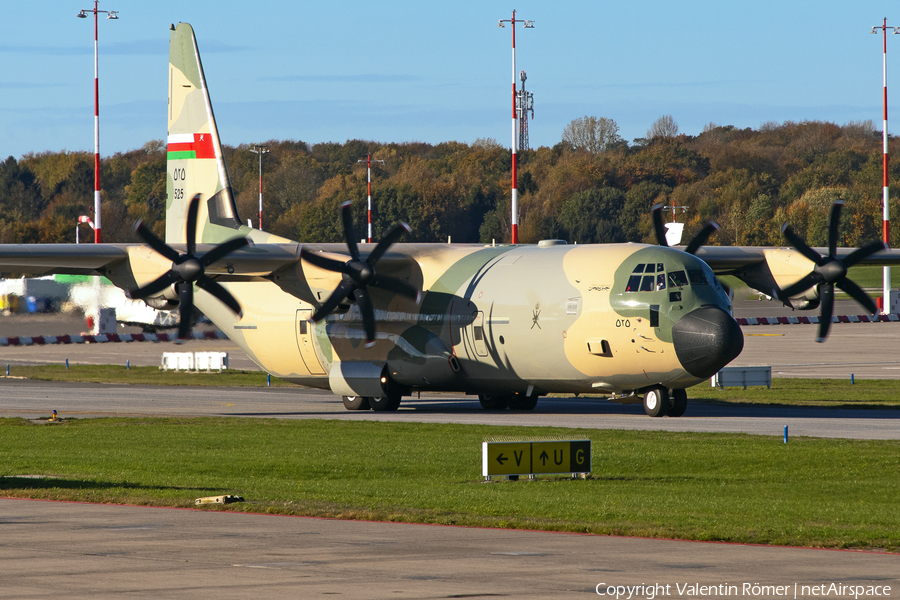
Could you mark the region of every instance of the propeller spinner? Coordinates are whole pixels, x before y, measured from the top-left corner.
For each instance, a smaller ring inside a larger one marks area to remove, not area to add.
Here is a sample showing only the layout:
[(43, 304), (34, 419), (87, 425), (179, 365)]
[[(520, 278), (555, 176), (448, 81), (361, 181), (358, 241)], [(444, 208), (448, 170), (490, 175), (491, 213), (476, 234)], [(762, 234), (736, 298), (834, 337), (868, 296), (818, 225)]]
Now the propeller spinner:
[(149, 297), (175, 284), (179, 298), (179, 339), (186, 339), (190, 332), (193, 309), (193, 285), (195, 284), (220, 300), (240, 318), (242, 311), (236, 299), (220, 284), (205, 274), (205, 268), (234, 251), (250, 243), (248, 239), (241, 237), (232, 239), (216, 246), (212, 250), (201, 256), (196, 256), (196, 232), (200, 193), (191, 198), (188, 209), (186, 228), (186, 253), (180, 253), (159, 239), (140, 220), (136, 226), (136, 231), (145, 242), (158, 253), (172, 261), (171, 269), (155, 280), (144, 286), (127, 292), (130, 297), (141, 299)]
[(351, 202), (347, 201), (341, 204), (341, 213), (344, 236), (351, 258), (344, 262), (302, 249), (299, 255), (302, 259), (317, 267), (342, 274), (342, 281), (332, 293), (311, 317), (312, 321), (320, 321), (333, 311), (347, 298), (355, 301), (360, 310), (367, 339), (367, 347), (374, 345), (376, 328), (374, 312), (367, 288), (370, 286), (399, 294), (420, 301), (420, 292), (415, 287), (403, 281), (390, 276), (378, 275), (375, 270), (376, 264), (390, 246), (396, 242), (401, 235), (410, 231), (409, 225), (403, 223), (397, 224), (389, 230), (365, 260), (361, 259), (352, 222)]
[(813, 271), (795, 283), (778, 292), (778, 298), (784, 302), (791, 297), (807, 290), (814, 286), (818, 286), (821, 305), (817, 342), (825, 342), (832, 319), (835, 286), (844, 291), (872, 314), (877, 313), (877, 308), (870, 296), (847, 276), (848, 269), (874, 253), (887, 248), (883, 241), (873, 242), (856, 250), (843, 259), (837, 259), (836, 254), (840, 215), (844, 202), (839, 200), (832, 205), (828, 228), (828, 255), (823, 256), (811, 248), (786, 223), (782, 229), (784, 236), (795, 249), (815, 264)]

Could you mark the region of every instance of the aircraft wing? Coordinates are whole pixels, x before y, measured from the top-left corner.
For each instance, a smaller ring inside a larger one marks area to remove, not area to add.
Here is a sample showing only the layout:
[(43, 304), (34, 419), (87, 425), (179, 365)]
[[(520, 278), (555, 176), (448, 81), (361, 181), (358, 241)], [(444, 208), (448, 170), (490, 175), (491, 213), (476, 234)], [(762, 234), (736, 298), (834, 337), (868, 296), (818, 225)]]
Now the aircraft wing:
[[(0, 272), (34, 276), (60, 274), (96, 275), (102, 274), (136, 256), (151, 252), (148, 246), (141, 244), (0, 244)], [(229, 274), (249, 276), (264, 276), (284, 267), (298, 262), (297, 244), (260, 244), (236, 251), (213, 264), (206, 270), (210, 274)], [(198, 243), (197, 252), (200, 256), (212, 249), (215, 245)], [(184, 248), (174, 245), (175, 249), (183, 252)]]
[[(696, 256), (708, 264), (717, 275), (734, 275), (752, 288), (771, 296), (778, 296), (778, 291), (798, 281), (813, 270), (814, 264), (795, 249), (787, 247), (715, 246), (704, 246), (697, 250)], [(883, 266), (900, 265), (900, 250), (889, 249), (880, 251), (858, 261), (856, 265)], [(837, 248), (835, 258), (843, 260), (856, 250), (855, 248)], [(823, 256), (828, 254), (828, 248), (816, 247), (814, 251)], [(816, 297), (815, 287), (811, 289), (809, 298)]]
[(0, 246), (0, 272), (33, 275), (72, 274), (88, 275), (96, 274), (101, 270), (128, 259), (128, 244), (5, 244)]
[[(786, 247), (725, 246), (704, 246), (697, 250), (696, 255), (709, 265), (715, 273), (723, 275), (736, 274), (746, 269), (767, 261), (767, 257), (771, 257), (786, 253), (790, 253), (799, 257), (799, 253), (794, 249)], [(862, 260), (857, 264), (862, 265), (894, 266), (900, 264), (900, 250), (885, 250), (877, 253)], [(856, 248), (837, 248), (835, 257), (842, 259), (854, 252)], [(822, 255), (827, 255), (829, 249), (822, 247), (814, 247), (815, 251)]]

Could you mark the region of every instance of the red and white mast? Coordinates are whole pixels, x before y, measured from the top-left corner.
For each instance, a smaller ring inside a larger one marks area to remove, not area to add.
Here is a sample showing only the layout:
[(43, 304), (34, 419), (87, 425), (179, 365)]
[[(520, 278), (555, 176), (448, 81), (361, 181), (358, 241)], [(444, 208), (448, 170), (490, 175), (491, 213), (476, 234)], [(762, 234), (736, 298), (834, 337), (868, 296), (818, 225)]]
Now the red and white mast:
[[(357, 162), (359, 163), (366, 162), (367, 166), (367, 218), (368, 222), (367, 227), (367, 242), (372, 243), (373, 234), (372, 223), (372, 201), (371, 178), (371, 165), (372, 161), (370, 153), (367, 153), (367, 157), (364, 162), (361, 158)], [(383, 164), (385, 160), (375, 160), (374, 162)]]
[(98, 0), (95, 0), (94, 10), (89, 9), (81, 10), (77, 16), (79, 18), (86, 18), (85, 12), (93, 12), (95, 23), (94, 52), (94, 67), (95, 71), (94, 84), (95, 98), (94, 131), (95, 150), (94, 213), (94, 221), (95, 243), (101, 243), (101, 209), (100, 176), (100, 155), (99, 144), (100, 140), (99, 129), (99, 87), (98, 80), (99, 76), (98, 45), (98, 13), (107, 13), (107, 19), (118, 20), (117, 11), (104, 11), (98, 10)]
[[(888, 119), (886, 73), (886, 33), (887, 27), (885, 16), (882, 26), (872, 27), (872, 33), (876, 33), (876, 29), (882, 29), (883, 37), (883, 240), (886, 245), (890, 245), (889, 208), (889, 175), (888, 170), (889, 166), (888, 151)], [(882, 313), (886, 314), (890, 312), (890, 267), (886, 266), (883, 269), (883, 296), (878, 303)], [(898, 34), (898, 28), (894, 27), (894, 34)]]
[(512, 139), (511, 147), (512, 153), (511, 211), (511, 243), (518, 244), (518, 208), (517, 185), (517, 155), (518, 137), (516, 77), (515, 38), (515, 23), (522, 23), (524, 28), (534, 28), (534, 21), (516, 19), (516, 10), (512, 11), (512, 20), (499, 20), (498, 27), (504, 27), (505, 22), (511, 23), (512, 29)]

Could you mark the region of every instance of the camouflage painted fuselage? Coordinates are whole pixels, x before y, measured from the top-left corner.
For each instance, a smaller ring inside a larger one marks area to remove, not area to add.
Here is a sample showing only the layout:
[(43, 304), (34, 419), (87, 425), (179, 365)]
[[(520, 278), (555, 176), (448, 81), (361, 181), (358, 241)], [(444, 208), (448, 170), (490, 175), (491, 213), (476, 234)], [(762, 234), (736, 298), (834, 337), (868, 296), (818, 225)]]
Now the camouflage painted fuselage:
[[(679, 250), (637, 244), (566, 246), (397, 245), (387, 257), (391, 274), (422, 286), (424, 293), (419, 307), (407, 299), (372, 290), (379, 330), (374, 347), (367, 348), (360, 315), (355, 305), (314, 325), (307, 321), (316, 306), (299, 298), (322, 299), (338, 284), (340, 277), (301, 263), (293, 273), (281, 273), (274, 282), (224, 283), (245, 309), (240, 321), (209, 295), (198, 293), (197, 305), (264, 369), (284, 379), (311, 386), (328, 388), (328, 374), (335, 362), (362, 361), (386, 364), (393, 380), (411, 390), (452, 390), (479, 393), (526, 391), (531, 386), (540, 393), (563, 392), (621, 393), (656, 385), (682, 389), (705, 379), (685, 370), (673, 343), (673, 324), (702, 306), (729, 310), (729, 301), (705, 263)], [(340, 246), (317, 245), (306, 248), (340, 251)]]

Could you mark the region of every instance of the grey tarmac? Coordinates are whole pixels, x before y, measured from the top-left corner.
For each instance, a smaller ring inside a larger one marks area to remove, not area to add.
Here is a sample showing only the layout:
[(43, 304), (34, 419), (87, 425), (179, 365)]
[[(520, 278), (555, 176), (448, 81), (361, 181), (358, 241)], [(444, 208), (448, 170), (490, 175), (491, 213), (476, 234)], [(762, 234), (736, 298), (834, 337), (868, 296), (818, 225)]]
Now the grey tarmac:
[[(542, 598), (597, 597), (596, 585), (669, 585), (670, 594), (656, 597), (680, 597), (675, 584), (730, 585), (813, 585), (828, 584), (892, 586), (891, 597), (898, 597), (899, 555), (531, 532), (324, 520), (246, 514), (0, 499), (0, 596), (14, 598), (194, 598), (266, 598), (338, 596), (349, 598), (447, 598), (476, 597)], [(0, 383), (0, 416), (47, 417), (54, 408), (64, 417), (127, 415), (205, 415), (292, 418), (366, 419), (682, 431), (729, 431), (771, 435), (778, 444), (785, 424), (793, 435), (895, 439), (900, 438), (900, 411), (862, 411), (757, 407), (690, 406), (687, 415), (678, 419), (645, 417), (641, 406), (625, 406), (581, 398), (542, 400), (534, 413), (485, 413), (474, 398), (436, 394), (406, 400), (397, 413), (350, 412), (329, 392), (296, 388), (230, 389), (68, 384), (2, 379)], [(734, 364), (771, 364), (775, 377), (900, 377), (899, 324), (850, 324), (833, 326), (828, 344), (814, 343), (815, 326), (759, 326), (745, 328), (745, 351)], [(162, 351), (203, 350), (228, 351), (233, 368), (256, 368), (230, 341), (177, 344), (125, 344), (0, 348), (0, 365), (73, 362), (158, 366)], [(43, 330), (30, 335), (57, 335), (65, 332)], [(740, 594), (725, 597), (775, 598)], [(743, 316), (769, 316), (768, 310)]]
[(266, 599), (337, 597), (370, 600), (491, 597), (548, 599), (599, 597), (597, 587), (648, 585), (670, 586), (656, 598), (683, 598), (676, 585), (736, 585), (739, 592), (725, 597), (784, 598), (773, 594), (743, 595), (744, 585), (787, 586), (793, 598), (793, 586), (835, 583), (858, 586), (891, 586), (890, 598), (900, 592), (900, 555), (675, 541), (508, 530), (330, 520), (224, 512), (0, 499), (0, 578), (3, 597), (45, 599), (145, 598), (155, 600), (171, 598)]

